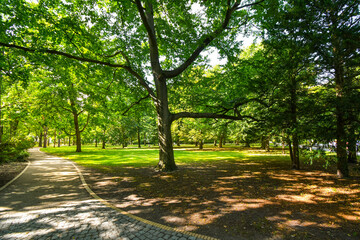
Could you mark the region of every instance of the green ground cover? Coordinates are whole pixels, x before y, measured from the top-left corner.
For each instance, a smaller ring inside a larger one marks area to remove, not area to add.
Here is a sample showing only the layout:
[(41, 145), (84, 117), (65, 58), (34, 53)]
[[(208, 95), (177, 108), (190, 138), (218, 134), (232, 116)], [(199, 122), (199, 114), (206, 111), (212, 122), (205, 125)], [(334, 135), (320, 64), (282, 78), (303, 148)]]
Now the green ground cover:
[[(75, 146), (65, 146), (58, 148), (48, 147), (50, 148), (42, 148), (42, 151), (72, 160), (83, 166), (94, 168), (111, 167), (144, 167), (155, 166), (158, 161), (158, 156), (159, 152), (157, 148), (132, 148), (110, 147), (106, 149), (102, 149), (99, 147), (84, 145), (81, 153), (75, 153)], [(224, 148), (220, 151), (209, 148), (204, 150), (197, 150), (189, 145), (185, 145), (174, 149), (174, 152), (177, 165), (212, 163), (216, 164), (224, 162), (258, 160), (271, 161), (289, 161), (288, 156), (280, 154), (277, 151), (266, 154), (262, 153), (258, 154), (256, 150), (245, 150), (235, 149), (230, 146)]]

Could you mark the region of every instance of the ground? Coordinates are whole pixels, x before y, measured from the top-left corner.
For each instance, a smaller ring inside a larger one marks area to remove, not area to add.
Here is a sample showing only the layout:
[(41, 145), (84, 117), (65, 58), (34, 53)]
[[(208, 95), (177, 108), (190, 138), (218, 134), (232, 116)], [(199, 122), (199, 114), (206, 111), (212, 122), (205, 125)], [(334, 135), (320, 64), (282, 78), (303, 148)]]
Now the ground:
[(10, 163), (0, 164), (0, 187), (1, 187), (18, 175), (26, 166), (28, 164), (25, 162), (12, 162)]
[[(282, 159), (288, 158), (279, 152), (266, 153), (261, 150), (250, 150), (250, 157), (241, 159), (232, 159), (207, 162), (200, 162), (188, 163), (180, 166), (180, 170), (170, 173), (156, 172), (153, 167), (126, 167), (82, 168), (86, 179), (90, 186), (98, 195), (124, 210), (144, 218), (170, 226), (222, 239), (230, 240), (235, 239), (360, 239), (360, 180), (358, 166), (350, 165), (352, 178), (346, 179), (337, 179), (332, 168), (325, 170), (322, 165), (303, 166), (303, 170), (289, 170), (290, 163)], [(10, 172), (21, 172), (21, 166), (14, 164), (7, 167), (1, 167), (0, 177), (10, 177)], [(8, 171), (13, 168), (17, 171)]]
[[(115, 205), (131, 213), (150, 220), (182, 229), (227, 240), (236, 239), (360, 239), (360, 180), (358, 172), (352, 171), (352, 178), (341, 180), (336, 178), (334, 169), (324, 170), (322, 166), (311, 166), (311, 170), (306, 165), (303, 170), (289, 170), (290, 165), (269, 156), (268, 161), (264, 161), (264, 151), (254, 150), (254, 156), (250, 159), (241, 161), (233, 160), (214, 162), (208, 164), (200, 163), (186, 164), (177, 171), (170, 173), (160, 173), (151, 168), (140, 168), (124, 167), (108, 169), (83, 169), (87, 172), (86, 178), (92, 189), (103, 198), (109, 200)], [(356, 166), (350, 166), (353, 171)]]

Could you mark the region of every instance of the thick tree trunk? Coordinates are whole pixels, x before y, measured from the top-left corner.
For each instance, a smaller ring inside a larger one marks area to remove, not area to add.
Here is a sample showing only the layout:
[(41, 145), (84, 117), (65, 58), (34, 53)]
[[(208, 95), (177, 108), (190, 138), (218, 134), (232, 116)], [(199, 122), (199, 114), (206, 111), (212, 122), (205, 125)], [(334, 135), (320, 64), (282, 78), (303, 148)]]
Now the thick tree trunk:
[(217, 146), (217, 140), (215, 138), (214, 142), (214, 146)]
[(105, 149), (106, 145), (106, 142), (104, 138), (102, 141), (102, 149)]
[(69, 139), (68, 146), (71, 146), (71, 136), (69, 136)]
[(200, 140), (199, 143), (199, 149), (202, 150), (203, 148), (203, 140)]
[(223, 146), (223, 137), (221, 134), (219, 141), (219, 148), (222, 148)]
[(351, 121), (350, 124), (348, 136), (348, 162), (351, 163), (357, 163), (356, 146), (356, 142), (355, 129), (352, 119), (353, 121), (353, 116), (350, 116), (349, 119)]
[(76, 152), (81, 152), (81, 135), (79, 127), (78, 116), (79, 115), (75, 112), (73, 112), (74, 124), (75, 129), (76, 145)]
[(159, 151), (159, 160), (158, 164), (156, 168), (162, 171), (173, 171), (178, 169), (175, 163), (174, 157), (172, 136), (171, 132), (172, 116), (169, 110), (168, 103), (167, 88), (166, 84), (165, 79), (159, 79), (155, 82), (157, 83), (156, 90), (157, 88), (157, 99), (155, 103), (157, 113), (158, 121), (158, 129)]
[(344, 94), (344, 90), (345, 80), (343, 76), (343, 68), (338, 64), (335, 68), (335, 77), (336, 103), (336, 116), (337, 128), (336, 132), (337, 142), (337, 177), (341, 178), (349, 176), (348, 161), (347, 159), (346, 144), (345, 121), (344, 117), (345, 113)]
[(96, 137), (95, 142), (95, 147), (97, 147), (98, 141)]
[(292, 169), (300, 169), (299, 150), (299, 144), (297, 130), (298, 132), (297, 112), (297, 83), (295, 75), (291, 77), (290, 92), (290, 102), (291, 124), (293, 133), (292, 136), (293, 149), (292, 154)]
[(42, 147), (43, 145), (42, 141), (43, 139), (43, 132), (41, 131), (39, 138), (39, 147)]
[(137, 134), (138, 148), (141, 148), (141, 144), (140, 133), (140, 128), (138, 125), (137, 130)]

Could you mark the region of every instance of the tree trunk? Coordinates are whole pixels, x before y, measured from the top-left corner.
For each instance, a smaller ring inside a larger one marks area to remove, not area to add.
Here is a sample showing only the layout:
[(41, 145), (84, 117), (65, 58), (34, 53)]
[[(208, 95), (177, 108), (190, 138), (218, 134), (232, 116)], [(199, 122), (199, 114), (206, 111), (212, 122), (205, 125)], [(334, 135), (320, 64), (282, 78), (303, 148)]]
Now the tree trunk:
[(172, 116), (169, 110), (168, 102), (167, 89), (166, 83), (165, 79), (157, 79), (156, 83), (157, 95), (157, 99), (155, 103), (157, 113), (158, 121), (158, 129), (159, 151), (159, 160), (158, 164), (156, 168), (162, 171), (173, 171), (178, 169), (175, 163), (174, 157), (172, 136), (171, 132)]
[(141, 148), (141, 144), (140, 133), (140, 128), (138, 125), (137, 130), (137, 134), (138, 148)]
[(297, 135), (298, 130), (297, 115), (297, 82), (296, 77), (295, 75), (291, 77), (290, 90), (290, 118), (292, 130), (293, 134), (292, 135), (293, 148), (292, 155), (292, 169), (300, 169), (299, 150), (298, 133)]
[(39, 147), (42, 147), (43, 145), (42, 141), (43, 139), (43, 132), (41, 131), (39, 138)]
[(69, 136), (69, 139), (68, 146), (71, 146), (71, 136)]
[(291, 163), (295, 162), (294, 161), (292, 147), (292, 143), (290, 139), (288, 140), (289, 154), (291, 159)]
[(56, 129), (54, 132), (54, 136), (53, 145), (55, 149), (56, 146)]
[(46, 148), (47, 146), (47, 131), (48, 129), (45, 125), (44, 129), (44, 133), (43, 137), (44, 141), (43, 147)]
[(348, 135), (348, 162), (351, 163), (357, 163), (356, 147), (356, 143), (355, 128), (353, 121), (353, 114), (350, 114), (349, 117), (350, 123)]
[(95, 147), (97, 147), (98, 141), (96, 137), (95, 140)]
[(223, 146), (223, 137), (221, 134), (219, 141), (219, 148), (222, 148)]
[(200, 140), (199, 143), (199, 149), (202, 150), (203, 148), (203, 140)]
[(146, 133), (144, 131), (144, 145), (146, 148), (146, 142), (147, 144), (146, 139)]
[[(59, 136), (58, 141), (58, 147), (62, 146), (61, 145), (61, 138)], [(61, 132), (59, 132), (59, 135), (61, 135)]]
[(102, 142), (102, 149), (105, 149), (106, 143), (105, 139), (103, 139)]
[(217, 140), (215, 138), (214, 142), (214, 146), (217, 146)]
[(81, 152), (81, 136), (79, 126), (78, 118), (78, 114), (75, 112), (73, 112), (74, 124), (75, 129), (76, 145), (76, 152)]

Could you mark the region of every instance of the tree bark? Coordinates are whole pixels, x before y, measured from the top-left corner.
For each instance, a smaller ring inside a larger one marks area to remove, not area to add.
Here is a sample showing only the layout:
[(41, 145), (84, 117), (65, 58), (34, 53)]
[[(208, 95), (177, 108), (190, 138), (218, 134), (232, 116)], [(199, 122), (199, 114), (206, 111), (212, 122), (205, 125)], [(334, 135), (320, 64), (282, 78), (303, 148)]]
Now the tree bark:
[(158, 128), (159, 152), (159, 160), (158, 164), (156, 168), (162, 171), (173, 171), (179, 168), (175, 165), (172, 136), (171, 133), (171, 126), (173, 119), (172, 115), (169, 110), (168, 101), (168, 96), (166, 83), (165, 79), (159, 78), (155, 80), (157, 92), (157, 99), (155, 102), (158, 120)]
[(69, 136), (69, 139), (68, 146), (71, 146), (71, 136)]
[(199, 149), (202, 150), (203, 148), (203, 140), (200, 140), (199, 143)]
[(214, 142), (214, 146), (217, 146), (217, 140), (215, 138)]
[(44, 141), (43, 148), (46, 148), (47, 146), (47, 131), (48, 129), (45, 125), (44, 129), (44, 133), (43, 137)]
[(39, 147), (42, 147), (43, 145), (42, 141), (43, 139), (43, 132), (41, 131), (39, 138)]
[(137, 129), (137, 136), (138, 144), (138, 148), (141, 148), (141, 144), (140, 133), (140, 126), (138, 126)]
[(223, 146), (223, 137), (221, 134), (219, 141), (219, 148), (222, 148)]
[(292, 162), (292, 169), (300, 169), (299, 150), (299, 145), (298, 136), (297, 131), (298, 133), (297, 113), (297, 83), (296, 78), (294, 75), (291, 79), (290, 90), (290, 106), (291, 120), (292, 132), (293, 130), (292, 137), (293, 148), (292, 155), (293, 155)]
[(350, 123), (350, 126), (348, 136), (348, 162), (351, 163), (357, 163), (356, 146), (356, 142), (355, 129), (353, 125), (353, 124)]
[(55, 149), (56, 146), (56, 129), (54, 132), (54, 138), (53, 143)]
[(81, 152), (81, 135), (79, 126), (78, 115), (76, 112), (73, 112), (74, 124), (75, 131), (76, 143), (76, 152)]

